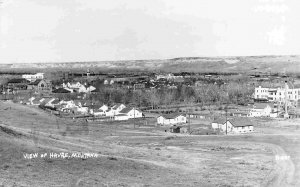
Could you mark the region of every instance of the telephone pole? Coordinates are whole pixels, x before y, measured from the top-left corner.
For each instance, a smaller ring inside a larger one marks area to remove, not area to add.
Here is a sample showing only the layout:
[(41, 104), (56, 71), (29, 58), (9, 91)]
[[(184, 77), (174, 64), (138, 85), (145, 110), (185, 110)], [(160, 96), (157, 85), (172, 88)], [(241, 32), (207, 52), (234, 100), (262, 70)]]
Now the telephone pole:
[(228, 107), (229, 96), (228, 92), (226, 93), (227, 99), (225, 108), (226, 116), (226, 122), (225, 120), (226, 126), (226, 136), (227, 134), (227, 130), (228, 132), (227, 127), (227, 123), (228, 117), (227, 119)]

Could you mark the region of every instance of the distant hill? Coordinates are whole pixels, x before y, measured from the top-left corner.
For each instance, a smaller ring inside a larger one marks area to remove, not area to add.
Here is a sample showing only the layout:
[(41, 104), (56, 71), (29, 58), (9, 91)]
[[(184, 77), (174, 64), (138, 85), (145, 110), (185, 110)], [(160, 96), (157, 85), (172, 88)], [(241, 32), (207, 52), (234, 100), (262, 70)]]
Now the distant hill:
[(84, 62), (66, 62), (44, 63), (32, 63), (4, 64), (0, 65), (0, 69), (15, 69), (46, 70), (50, 71), (53, 69), (67, 70), (78, 69), (105, 70), (118, 69), (133, 70), (137, 69), (142, 70), (158, 70), (176, 72), (180, 71), (203, 72), (265, 72), (280, 73), (285, 72), (300, 73), (300, 55), (291, 55), (289, 56), (265, 56), (221, 57), (186, 57), (161, 60), (140, 60), (118, 61), (106, 61)]

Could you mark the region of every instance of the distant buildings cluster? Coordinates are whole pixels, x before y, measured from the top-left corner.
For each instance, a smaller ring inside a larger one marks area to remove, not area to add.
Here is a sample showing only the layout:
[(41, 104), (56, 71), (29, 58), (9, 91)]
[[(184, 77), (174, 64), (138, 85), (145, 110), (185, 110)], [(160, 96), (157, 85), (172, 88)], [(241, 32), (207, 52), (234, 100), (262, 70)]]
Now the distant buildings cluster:
[(287, 87), (288, 88), (277, 87), (279, 88), (265, 88), (260, 86), (255, 88), (254, 97), (255, 99), (260, 100), (264, 100), (272, 102), (285, 103), (286, 100), (286, 98), (289, 105), (297, 105), (297, 103), (300, 97), (300, 88), (289, 88), (288, 84)]

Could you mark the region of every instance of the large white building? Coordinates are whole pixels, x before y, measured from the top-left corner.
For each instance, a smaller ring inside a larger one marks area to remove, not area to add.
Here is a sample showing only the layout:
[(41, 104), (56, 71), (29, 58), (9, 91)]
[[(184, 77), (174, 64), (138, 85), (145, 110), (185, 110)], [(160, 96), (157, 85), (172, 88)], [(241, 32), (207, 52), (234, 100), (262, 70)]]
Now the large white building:
[(37, 80), (38, 79), (44, 79), (44, 73), (37, 73), (35, 74), (26, 74), (22, 75), (22, 78), (29, 80), (31, 82), (33, 82)]
[[(285, 102), (285, 88), (264, 88), (260, 86), (256, 88), (255, 89), (254, 98), (257, 99), (266, 99), (272, 102), (276, 102), (283, 103)], [(287, 89), (287, 101), (289, 102), (288, 105), (293, 104), (291, 105), (296, 105), (300, 97), (300, 88), (289, 88), (288, 85), (286, 85)]]

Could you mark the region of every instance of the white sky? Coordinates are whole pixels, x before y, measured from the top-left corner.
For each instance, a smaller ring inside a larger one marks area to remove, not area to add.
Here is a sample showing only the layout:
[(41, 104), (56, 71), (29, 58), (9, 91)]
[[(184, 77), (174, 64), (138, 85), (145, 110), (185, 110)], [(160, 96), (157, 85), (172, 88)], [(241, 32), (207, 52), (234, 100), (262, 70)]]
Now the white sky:
[(187, 56), (263, 55), (273, 55), (300, 54), (300, 0), (294, 0), (0, 0), (0, 55), (0, 63), (33, 62), (77, 61), (118, 60), (171, 58)]

